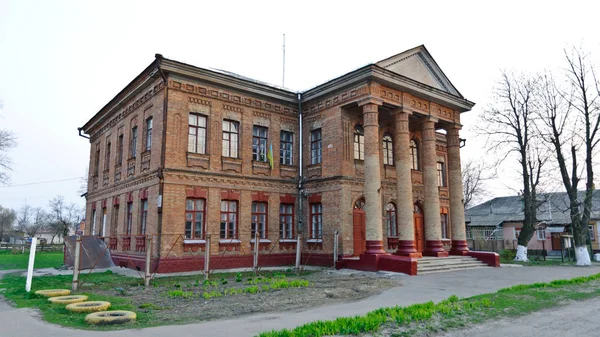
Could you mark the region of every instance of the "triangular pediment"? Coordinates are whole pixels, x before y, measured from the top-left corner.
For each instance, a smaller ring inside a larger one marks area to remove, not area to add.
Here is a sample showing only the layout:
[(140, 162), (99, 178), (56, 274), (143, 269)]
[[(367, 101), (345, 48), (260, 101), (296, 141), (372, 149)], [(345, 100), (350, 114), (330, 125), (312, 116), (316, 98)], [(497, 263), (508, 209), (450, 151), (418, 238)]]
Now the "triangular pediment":
[(422, 45), (380, 61), (375, 64), (379, 66), (393, 72), (427, 85), (433, 87), (462, 98), (462, 96), (445, 75), (427, 50), (424, 45)]

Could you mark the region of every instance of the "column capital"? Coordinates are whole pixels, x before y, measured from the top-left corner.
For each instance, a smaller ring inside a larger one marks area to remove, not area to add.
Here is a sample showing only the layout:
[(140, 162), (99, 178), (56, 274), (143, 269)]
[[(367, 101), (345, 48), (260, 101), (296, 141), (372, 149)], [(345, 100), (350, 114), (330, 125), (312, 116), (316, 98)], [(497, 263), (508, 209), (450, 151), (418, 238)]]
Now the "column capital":
[(454, 123), (450, 124), (446, 124), (444, 127), (445, 130), (449, 132), (454, 130), (458, 131), (462, 130), (463, 125), (459, 123)]
[(360, 106), (371, 105), (375, 105), (379, 106), (383, 105), (383, 100), (375, 97), (367, 97), (357, 102), (359, 107)]
[(408, 108), (400, 106), (401, 107), (396, 107), (391, 110), (390, 113), (393, 116), (405, 114), (408, 115), (412, 115), (413, 113), (413, 111), (408, 109)]
[(425, 116), (421, 117), (421, 121), (424, 122), (431, 122), (435, 123), (439, 122), (439, 118), (434, 117), (430, 115)]

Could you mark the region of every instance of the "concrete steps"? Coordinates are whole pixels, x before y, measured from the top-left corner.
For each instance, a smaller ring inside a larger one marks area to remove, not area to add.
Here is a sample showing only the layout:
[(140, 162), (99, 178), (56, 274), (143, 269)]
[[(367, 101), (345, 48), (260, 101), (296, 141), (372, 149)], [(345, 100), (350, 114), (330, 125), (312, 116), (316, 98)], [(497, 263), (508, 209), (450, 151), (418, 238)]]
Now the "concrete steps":
[(463, 270), (486, 268), (491, 268), (486, 264), (472, 257), (464, 256), (451, 256), (446, 258), (424, 257), (418, 260), (417, 269), (417, 275), (421, 275), (435, 273)]

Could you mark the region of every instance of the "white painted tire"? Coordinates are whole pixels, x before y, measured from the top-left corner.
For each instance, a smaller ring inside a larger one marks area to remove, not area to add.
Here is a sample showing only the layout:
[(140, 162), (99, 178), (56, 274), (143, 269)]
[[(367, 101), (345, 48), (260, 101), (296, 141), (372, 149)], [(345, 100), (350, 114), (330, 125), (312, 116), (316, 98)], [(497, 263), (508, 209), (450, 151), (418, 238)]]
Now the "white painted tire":
[(48, 289), (46, 290), (41, 290), (35, 291), (35, 294), (47, 297), (52, 297), (70, 295), (71, 291), (67, 289)]
[(97, 325), (104, 325), (121, 324), (135, 321), (136, 317), (136, 312), (115, 310), (116, 311), (104, 311), (92, 313), (86, 316), (85, 320), (88, 324)]
[(90, 301), (88, 302), (83, 302), (73, 303), (66, 306), (66, 309), (73, 312), (84, 313), (88, 313), (102, 311), (106, 311), (111, 305), (111, 303), (106, 301)]
[(86, 301), (88, 298), (88, 296), (82, 295), (71, 295), (67, 296), (62, 296), (52, 297), (47, 300), (55, 304), (68, 304), (82, 302)]

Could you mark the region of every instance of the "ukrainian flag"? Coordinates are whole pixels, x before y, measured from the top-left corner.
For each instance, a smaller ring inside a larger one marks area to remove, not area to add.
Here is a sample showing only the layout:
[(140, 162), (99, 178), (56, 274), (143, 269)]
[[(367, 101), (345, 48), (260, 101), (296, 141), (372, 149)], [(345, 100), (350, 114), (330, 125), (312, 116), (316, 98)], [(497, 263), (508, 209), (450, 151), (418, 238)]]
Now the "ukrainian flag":
[(270, 165), (270, 166), (272, 169), (274, 164), (273, 161), (273, 149), (272, 144), (271, 142), (269, 149), (269, 153), (268, 151), (267, 157), (269, 161)]

